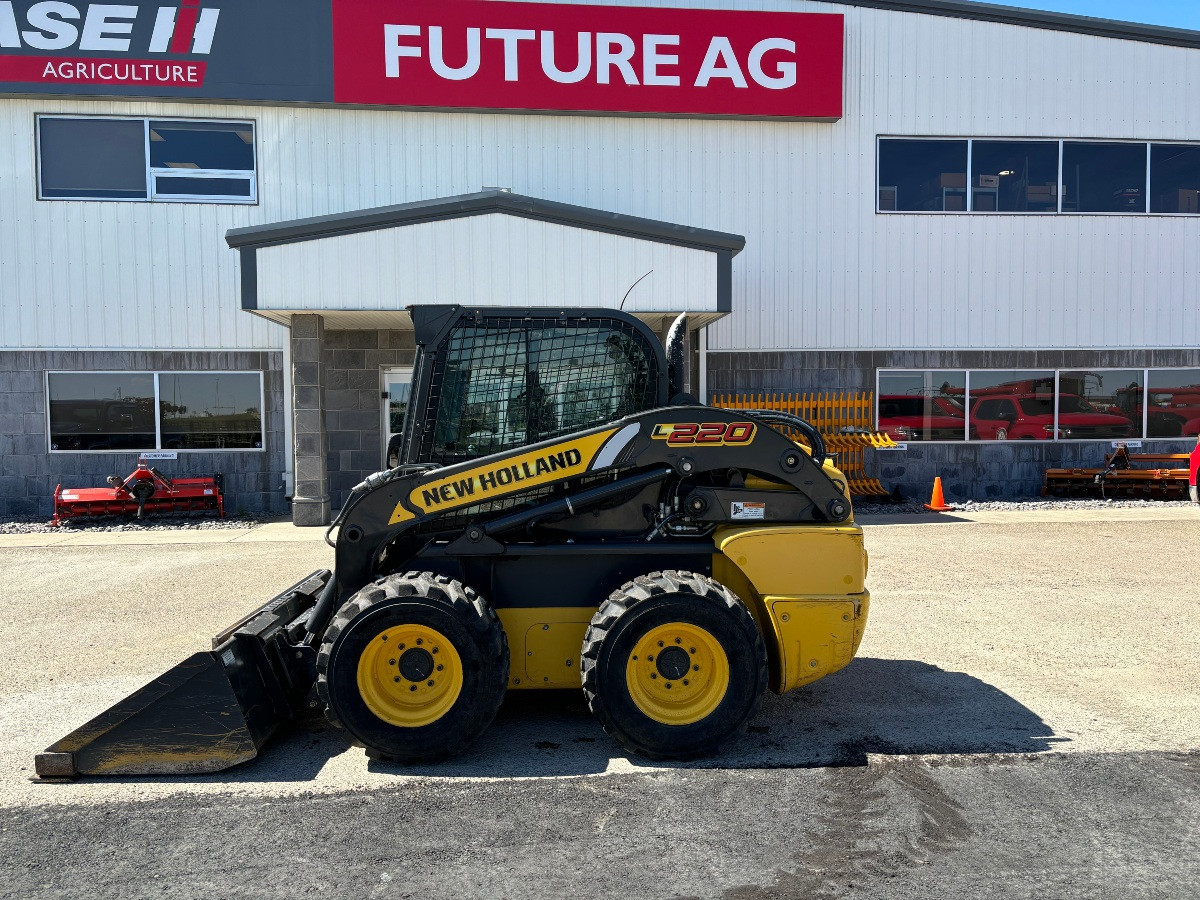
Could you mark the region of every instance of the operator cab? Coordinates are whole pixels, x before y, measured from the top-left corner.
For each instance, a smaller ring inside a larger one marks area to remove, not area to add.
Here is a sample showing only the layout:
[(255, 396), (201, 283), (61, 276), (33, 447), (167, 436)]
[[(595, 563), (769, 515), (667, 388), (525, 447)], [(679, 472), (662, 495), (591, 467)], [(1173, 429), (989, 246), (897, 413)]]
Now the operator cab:
[(403, 431), (391, 440), (389, 465), (446, 466), (576, 432), (667, 404), (668, 394), (666, 354), (653, 331), (637, 317), (612, 309), (593, 309), (537, 314), (515, 309), (469, 309), (457, 306), (411, 306), (418, 353)]

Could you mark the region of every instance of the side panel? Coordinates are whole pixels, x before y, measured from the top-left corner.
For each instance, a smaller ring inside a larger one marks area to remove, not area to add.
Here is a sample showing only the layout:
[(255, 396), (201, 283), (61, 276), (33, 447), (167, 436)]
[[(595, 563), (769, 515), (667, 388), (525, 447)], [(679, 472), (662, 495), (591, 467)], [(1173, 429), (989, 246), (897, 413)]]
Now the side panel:
[(521, 608), (510, 607), (497, 610), (509, 642), (511, 662), (509, 689), (562, 688), (579, 688), (581, 684), (579, 669), (580, 653), (585, 632), (595, 611), (595, 607), (571, 607)]
[(796, 598), (767, 596), (764, 601), (779, 629), (781, 670), (777, 692), (783, 693), (842, 669), (851, 661), (858, 646), (869, 606), (869, 595), (865, 594), (856, 597), (832, 598)]
[(861, 527), (849, 526), (792, 526), (745, 528), (720, 528), (714, 535), (715, 546), (743, 571), (758, 593), (786, 595), (832, 595), (861, 593), (864, 589), (866, 560)]
[(771, 690), (781, 694), (837, 671), (849, 663), (860, 645), (869, 607), (869, 596), (864, 586), (867, 564), (861, 528), (854, 526), (789, 526), (750, 528), (721, 527), (713, 536), (719, 553), (714, 559), (714, 576), (741, 596), (753, 614), (767, 643)]

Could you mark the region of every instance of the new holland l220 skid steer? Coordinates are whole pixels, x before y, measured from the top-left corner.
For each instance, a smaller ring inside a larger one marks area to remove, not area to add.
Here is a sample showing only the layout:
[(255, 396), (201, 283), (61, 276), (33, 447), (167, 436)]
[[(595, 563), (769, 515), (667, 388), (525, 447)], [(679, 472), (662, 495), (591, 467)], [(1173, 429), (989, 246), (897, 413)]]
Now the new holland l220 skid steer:
[(629, 750), (664, 759), (706, 755), (744, 728), (766, 687), (784, 693), (846, 666), (859, 646), (868, 611), (867, 559), (843, 475), (828, 460), (820, 435), (804, 420), (777, 412), (717, 410), (679, 393), (682, 328), (663, 347), (645, 323), (615, 310), (475, 310), (444, 306), (412, 308), (418, 353), (400, 465), (359, 483), (336, 518), (335, 570), (317, 571), (216, 636), (211, 650), (196, 654), (36, 756), (41, 777), (212, 772), (251, 759), (286, 721), (322, 710), (376, 757), (405, 761), (436, 759), (461, 750), (489, 726), (508, 690), (581, 688), (602, 727)]

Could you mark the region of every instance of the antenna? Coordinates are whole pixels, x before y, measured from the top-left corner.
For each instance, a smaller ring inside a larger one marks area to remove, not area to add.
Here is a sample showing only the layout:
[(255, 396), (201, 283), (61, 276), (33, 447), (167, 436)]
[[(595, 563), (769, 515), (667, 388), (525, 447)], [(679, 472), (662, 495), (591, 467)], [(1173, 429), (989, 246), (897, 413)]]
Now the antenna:
[(651, 269), (646, 273), (633, 282), (623, 297), (618, 309), (619, 311), (623, 310), (623, 306), (629, 295), (636, 286), (639, 283), (651, 274), (655, 270)]

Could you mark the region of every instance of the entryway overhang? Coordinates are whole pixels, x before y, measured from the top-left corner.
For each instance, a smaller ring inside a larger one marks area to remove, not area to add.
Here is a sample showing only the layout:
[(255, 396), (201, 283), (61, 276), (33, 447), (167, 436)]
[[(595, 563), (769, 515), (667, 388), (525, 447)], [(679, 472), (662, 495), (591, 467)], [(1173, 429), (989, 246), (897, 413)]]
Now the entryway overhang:
[(321, 314), (326, 329), (412, 329), (406, 307), (413, 304), (438, 303), (472, 306), (583, 307), (623, 307), (660, 331), (681, 312), (688, 312), (690, 328), (700, 328), (732, 311), (732, 259), (746, 244), (742, 236), (540, 199), (497, 189), (459, 196), (229, 230), (225, 240), (240, 253), (242, 309), (287, 326), (294, 314)]

